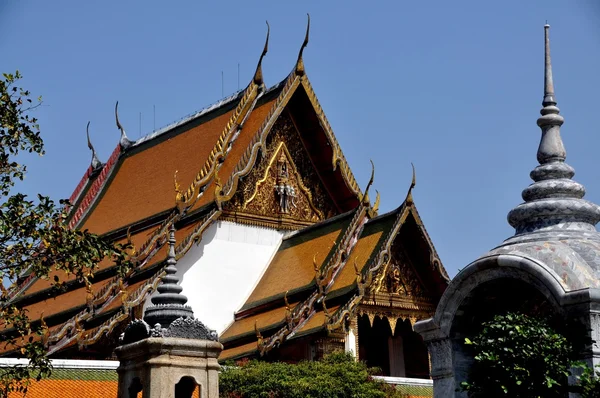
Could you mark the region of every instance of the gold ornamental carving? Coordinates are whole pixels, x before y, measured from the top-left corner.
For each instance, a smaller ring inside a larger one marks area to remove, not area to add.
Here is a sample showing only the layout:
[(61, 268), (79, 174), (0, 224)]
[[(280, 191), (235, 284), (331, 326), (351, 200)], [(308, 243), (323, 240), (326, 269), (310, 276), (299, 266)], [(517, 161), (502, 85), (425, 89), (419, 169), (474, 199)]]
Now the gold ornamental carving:
[(242, 180), (236, 193), (223, 209), (231, 219), (232, 216), (253, 220), (258, 225), (268, 226), (273, 224), (308, 225), (323, 220), (336, 214), (329, 197), (302, 143), (301, 138), (288, 114), (283, 112), (280, 116), (267, 140), (266, 150), (260, 154), (251, 173)]
[(428, 297), (417, 275), (407, 257), (398, 250), (393, 254), (385, 272), (385, 277), (380, 281), (380, 285), (376, 287), (375, 291), (394, 295), (398, 295), (413, 298)]
[(266, 211), (267, 214), (275, 214), (284, 215), (296, 219), (317, 222), (324, 218), (323, 212), (315, 206), (311, 192), (304, 184), (300, 175), (284, 142), (280, 142), (263, 172), (262, 177), (256, 182), (253, 193), (245, 201), (242, 207), (242, 211), (259, 212)]

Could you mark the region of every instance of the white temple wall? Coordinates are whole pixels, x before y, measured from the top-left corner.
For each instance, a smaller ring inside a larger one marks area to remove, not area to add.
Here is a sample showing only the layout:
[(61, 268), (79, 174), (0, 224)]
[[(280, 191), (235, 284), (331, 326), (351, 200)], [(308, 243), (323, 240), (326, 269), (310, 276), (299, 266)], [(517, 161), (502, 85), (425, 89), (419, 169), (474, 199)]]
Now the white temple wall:
[[(192, 307), (195, 317), (203, 322), (208, 327), (220, 333), (233, 321), (233, 313), (239, 310), (256, 285), (281, 242), (284, 231), (246, 225), (225, 221), (217, 221), (204, 231), (202, 238), (198, 245), (194, 245), (183, 258), (179, 259), (177, 265), (177, 276), (183, 289), (182, 294), (188, 297), (188, 304)], [(148, 299), (145, 306), (151, 303)]]

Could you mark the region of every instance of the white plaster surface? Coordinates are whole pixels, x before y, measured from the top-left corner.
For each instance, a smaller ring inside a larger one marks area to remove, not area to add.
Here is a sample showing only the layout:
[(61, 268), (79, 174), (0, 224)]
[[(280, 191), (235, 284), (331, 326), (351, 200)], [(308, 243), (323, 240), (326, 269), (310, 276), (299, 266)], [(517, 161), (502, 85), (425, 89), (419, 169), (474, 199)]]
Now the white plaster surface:
[[(183, 289), (182, 293), (189, 298), (188, 303), (193, 309), (195, 318), (199, 319), (208, 327), (215, 330), (220, 334), (233, 320), (233, 313), (240, 309), (263, 273), (279, 245), (284, 232), (276, 230), (221, 221), (216, 221), (205, 231), (199, 244), (193, 246), (177, 264), (177, 276)], [(146, 306), (151, 302), (147, 299)]]
[(345, 340), (345, 351), (350, 353), (355, 357), (353, 358), (357, 358), (357, 355), (355, 347), (356, 347), (356, 337), (352, 329), (351, 329), (347, 332)]

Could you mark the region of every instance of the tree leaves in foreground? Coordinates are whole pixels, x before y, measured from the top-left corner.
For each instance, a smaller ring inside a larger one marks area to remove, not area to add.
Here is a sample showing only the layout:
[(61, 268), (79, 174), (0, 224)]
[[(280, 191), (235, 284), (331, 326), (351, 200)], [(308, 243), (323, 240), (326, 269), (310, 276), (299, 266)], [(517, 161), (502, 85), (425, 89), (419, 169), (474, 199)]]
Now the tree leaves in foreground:
[(392, 397), (401, 398), (402, 394), (396, 391), (394, 387), (374, 379), (372, 375), (377, 369), (370, 369), (363, 363), (355, 361), (351, 354), (342, 352), (336, 352), (319, 361), (303, 361), (297, 364), (290, 364), (278, 362), (272, 363), (255, 360), (239, 363), (235, 366), (224, 366), (219, 378), (219, 384), (220, 396), (224, 398), (256, 398), (260, 397), (279, 398), (343, 398), (347, 397), (360, 398)]
[(94, 270), (103, 258), (112, 258), (117, 266), (120, 274), (124, 273), (130, 265), (126, 251), (131, 245), (116, 245), (86, 231), (73, 230), (68, 227), (68, 202), (63, 200), (57, 204), (48, 197), (39, 194), (33, 200), (20, 193), (14, 193), (15, 183), (24, 179), (26, 172), (26, 166), (18, 162), (28, 153), (44, 155), (44, 148), (37, 119), (31, 116), (32, 111), (41, 105), (41, 98), (32, 99), (29, 91), (16, 86), (21, 76), (18, 71), (14, 74), (4, 74), (0, 84), (0, 274), (2, 280), (0, 300), (0, 352), (12, 351), (14, 355), (30, 359), (29, 366), (0, 368), (0, 393), (5, 395), (10, 391), (26, 391), (29, 379), (40, 379), (49, 375), (52, 369), (46, 354), (46, 339), (49, 331), (43, 319), (30, 319), (27, 313), (18, 302), (12, 302), (14, 291), (5, 287), (16, 282), (21, 277), (31, 275), (40, 278), (48, 278), (50, 272), (54, 269), (51, 282), (57, 294), (63, 286), (64, 279), (76, 280), (90, 288)]

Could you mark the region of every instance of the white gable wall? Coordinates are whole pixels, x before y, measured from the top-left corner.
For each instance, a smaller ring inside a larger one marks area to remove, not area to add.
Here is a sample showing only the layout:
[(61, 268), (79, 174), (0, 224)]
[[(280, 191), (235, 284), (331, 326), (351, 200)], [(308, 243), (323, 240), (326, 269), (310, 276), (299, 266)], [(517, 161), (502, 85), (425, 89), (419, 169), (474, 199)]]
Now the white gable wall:
[[(284, 231), (275, 230), (223, 221), (217, 221), (205, 230), (198, 245), (194, 245), (177, 264), (177, 275), (183, 288), (183, 294), (189, 298), (188, 304), (194, 310), (194, 316), (210, 328), (220, 333), (232, 322), (234, 312), (239, 310), (256, 285), (281, 242)], [(147, 299), (146, 306), (151, 302)]]

